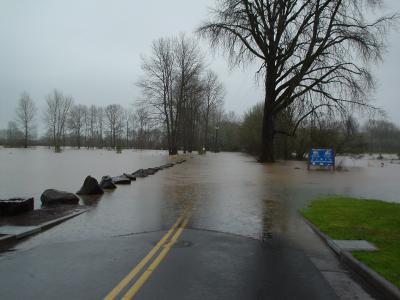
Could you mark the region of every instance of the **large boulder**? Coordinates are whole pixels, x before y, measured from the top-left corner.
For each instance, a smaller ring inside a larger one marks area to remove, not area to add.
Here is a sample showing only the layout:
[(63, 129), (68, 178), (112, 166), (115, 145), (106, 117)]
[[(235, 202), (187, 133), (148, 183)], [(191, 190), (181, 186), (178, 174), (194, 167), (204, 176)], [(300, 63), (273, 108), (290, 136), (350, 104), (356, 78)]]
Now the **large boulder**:
[(116, 189), (117, 187), (113, 182), (112, 178), (109, 176), (103, 176), (101, 181), (100, 183), (100, 187), (103, 189)]
[(77, 193), (79, 195), (100, 195), (104, 193), (97, 180), (97, 179), (94, 178), (90, 176), (87, 176), (81, 188)]
[(114, 184), (121, 184), (125, 185), (127, 184), (131, 184), (131, 179), (124, 175), (119, 175), (121, 176), (112, 177), (112, 180)]
[(0, 215), (5, 216), (15, 215), (31, 211), (34, 209), (34, 198), (10, 198), (12, 199), (4, 200), (0, 200)]
[(49, 190), (45, 190), (41, 196), (41, 200), (42, 204), (46, 206), (50, 205), (71, 204), (75, 204), (75, 205), (79, 203), (79, 199), (75, 194), (63, 191), (61, 191), (53, 189), (47, 189)]

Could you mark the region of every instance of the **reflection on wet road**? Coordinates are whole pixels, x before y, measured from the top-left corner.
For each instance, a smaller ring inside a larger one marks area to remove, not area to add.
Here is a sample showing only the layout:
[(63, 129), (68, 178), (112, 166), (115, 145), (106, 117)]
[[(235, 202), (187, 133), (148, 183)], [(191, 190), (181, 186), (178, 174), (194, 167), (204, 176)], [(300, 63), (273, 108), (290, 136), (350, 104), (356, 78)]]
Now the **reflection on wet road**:
[[(103, 285), (96, 293), (88, 292), (74, 280), (66, 285), (72, 285), (77, 293), (95, 299), (112, 291), (148, 254), (189, 206), (191, 215), (181, 236), (182, 243), (190, 247), (175, 247), (166, 257), (141, 290), (132, 287), (150, 268), (151, 274), (154, 270), (148, 265), (136, 273), (119, 292), (130, 295), (138, 293), (139, 299), (159, 299), (161, 291), (167, 295), (166, 299), (222, 299), (214, 295), (225, 295), (223, 299), (245, 299), (240, 297), (252, 295), (248, 299), (269, 299), (266, 287), (270, 287), (270, 295), (288, 297), (302, 294), (310, 299), (335, 297), (328, 280), (338, 296), (359, 295), (368, 296), (349, 276), (334, 256), (307, 227), (296, 211), (318, 194), (334, 193), (394, 200), (396, 185), (376, 179), (384, 172), (398, 172), (395, 165), (383, 170), (378, 168), (358, 168), (345, 172), (307, 172), (305, 163), (299, 162), (278, 163), (274, 165), (260, 165), (253, 158), (242, 154), (209, 154), (203, 157), (196, 156), (185, 163), (146, 178), (140, 178), (130, 186), (120, 186), (116, 191), (108, 193), (97, 199), (84, 199), (84, 203), (92, 207), (90, 211), (61, 225), (21, 243), (14, 255), (6, 255), (0, 264), (0, 274), (14, 272), (25, 263), (40, 268), (40, 262), (48, 249), (57, 249), (62, 245), (71, 252), (64, 256), (64, 261), (80, 260), (81, 264), (91, 258), (90, 254), (103, 256), (104, 260), (95, 269), (108, 274), (96, 279)], [(122, 168), (119, 173), (160, 164), (166, 161), (166, 157), (159, 157), (152, 165), (132, 167), (128, 170)], [(79, 279), (86, 281), (91, 274), (82, 266), (77, 266), (74, 272), (80, 272)], [(292, 288), (294, 294), (288, 293), (285, 284)], [(214, 275), (215, 283), (210, 282), (209, 274)], [(166, 250), (165, 245), (159, 247), (156, 251)], [(181, 294), (183, 289), (191, 298)], [(48, 273), (57, 272), (54, 266)], [(239, 288), (248, 292), (238, 293)], [(99, 246), (105, 249), (93, 249)]]

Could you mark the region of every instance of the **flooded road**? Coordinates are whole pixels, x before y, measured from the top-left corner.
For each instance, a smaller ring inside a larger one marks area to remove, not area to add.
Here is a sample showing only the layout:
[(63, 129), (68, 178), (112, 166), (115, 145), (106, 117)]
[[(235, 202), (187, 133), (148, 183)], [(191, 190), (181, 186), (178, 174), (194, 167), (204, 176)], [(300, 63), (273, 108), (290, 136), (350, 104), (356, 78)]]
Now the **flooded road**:
[[(133, 237), (167, 230), (187, 208), (191, 207), (191, 216), (186, 227), (191, 230), (251, 238), (263, 242), (277, 242), (283, 250), (289, 247), (304, 252), (335, 290), (336, 294), (350, 295), (354, 293), (365, 296), (363, 290), (351, 279), (335, 257), (307, 226), (298, 213), (298, 209), (304, 207), (308, 201), (321, 194), (337, 194), (380, 199), (399, 202), (397, 182), (400, 165), (388, 165), (383, 168), (376, 162), (348, 162), (349, 170), (340, 172), (320, 171), (307, 171), (305, 162), (285, 162), (268, 165), (258, 164), (252, 156), (236, 153), (209, 153), (204, 156), (187, 156), (187, 162), (145, 178), (141, 178), (127, 186), (119, 186), (114, 192), (107, 192), (97, 199), (83, 198), (82, 203), (92, 207), (88, 212), (17, 245), (15, 255), (37, 248), (68, 243), (91, 242)], [(98, 178), (105, 174), (116, 175), (141, 168), (157, 166), (169, 161), (168, 157), (160, 152), (150, 151), (139, 152), (125, 151), (121, 155), (106, 151), (80, 151), (68, 150), (61, 154), (53, 154), (44, 149), (37, 150), (33, 156), (21, 150), (1, 149), (0, 160), (2, 168), (0, 183), (1, 197), (28, 195), (34, 194), (37, 199), (44, 188), (57, 188), (69, 191), (77, 191), (86, 175), (90, 174)], [(189, 239), (196, 240), (198, 235)], [(340, 290), (345, 285), (347, 290)]]
[[(292, 235), (298, 233), (298, 209), (303, 207), (312, 199), (319, 195), (328, 194), (336, 194), (379, 199), (398, 202), (398, 177), (400, 173), (400, 165), (390, 164), (381, 169), (379, 162), (355, 161), (344, 162), (349, 168), (341, 172), (319, 171), (307, 171), (305, 162), (279, 162), (273, 165), (258, 164), (252, 156), (236, 153), (209, 153), (205, 156), (189, 156), (186, 163), (145, 178), (140, 178), (131, 185), (123, 186), (96, 199), (90, 197), (82, 198), (81, 203), (93, 207), (87, 214), (31, 240), (62, 240), (86, 239), (129, 234), (157, 230), (169, 225), (187, 204), (193, 205), (192, 227), (231, 233), (261, 239), (275, 232), (285, 235)], [(54, 188), (74, 192), (79, 189), (85, 177), (89, 174), (99, 179), (104, 175), (116, 175), (166, 163), (170, 160), (164, 152), (150, 151), (125, 151), (121, 154), (104, 150), (68, 150), (60, 154), (53, 153), (47, 149), (26, 150), (22, 149), (0, 149), (0, 198), (20, 196), (35, 196), (35, 207), (40, 207), (40, 196), (42, 191), (48, 188)]]

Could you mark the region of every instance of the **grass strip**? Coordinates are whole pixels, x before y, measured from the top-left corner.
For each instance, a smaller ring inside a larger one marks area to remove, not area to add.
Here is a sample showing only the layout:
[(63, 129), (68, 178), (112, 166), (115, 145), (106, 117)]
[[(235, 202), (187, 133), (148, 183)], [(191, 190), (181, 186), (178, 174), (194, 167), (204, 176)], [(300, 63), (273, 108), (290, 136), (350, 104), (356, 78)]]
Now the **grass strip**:
[(333, 239), (350, 240), (366, 240), (376, 245), (380, 249), (374, 252), (360, 251), (351, 252), (355, 257), (400, 288), (400, 204), (394, 203), (390, 203), (378, 200), (360, 199), (338, 196), (328, 196), (313, 200), (307, 208), (301, 210), (302, 214), (322, 231)]

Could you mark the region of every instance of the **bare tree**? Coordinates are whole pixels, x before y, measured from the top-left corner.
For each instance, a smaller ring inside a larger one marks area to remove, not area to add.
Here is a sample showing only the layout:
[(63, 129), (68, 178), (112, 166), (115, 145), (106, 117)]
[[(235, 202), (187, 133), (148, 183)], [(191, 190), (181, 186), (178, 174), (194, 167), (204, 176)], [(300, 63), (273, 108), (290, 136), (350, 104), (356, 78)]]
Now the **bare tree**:
[(88, 110), (88, 148), (93, 147), (94, 147), (96, 138), (96, 128), (98, 117), (98, 109), (95, 105), (91, 105)]
[(204, 106), (203, 110), (204, 118), (204, 139), (203, 144), (206, 150), (208, 150), (208, 142), (209, 122), (210, 114), (216, 110), (220, 106), (223, 104), (223, 100), (225, 93), (223, 86), (219, 81), (217, 74), (210, 70), (207, 72), (203, 81), (204, 89)]
[(132, 145), (134, 133), (134, 128), (136, 120), (135, 115), (135, 114), (132, 108), (129, 108), (124, 111), (125, 135), (125, 146), (128, 148), (132, 148), (133, 145)]
[(144, 57), (142, 59), (142, 71), (144, 72), (144, 76), (139, 80), (137, 84), (141, 89), (145, 100), (142, 104), (152, 109), (152, 112), (156, 118), (160, 119), (165, 125), (167, 133), (169, 155), (177, 154), (177, 112), (175, 103), (173, 98), (175, 57), (173, 51), (173, 40), (163, 38), (153, 42), (152, 49), (152, 56), (148, 58)]
[(124, 126), (123, 118), (124, 116), (124, 110), (121, 105), (117, 104), (110, 104), (112, 105), (108, 105), (105, 109), (105, 112), (106, 120), (110, 136), (111, 144), (111, 148), (116, 148), (118, 142)]
[(190, 100), (193, 99), (193, 90), (203, 69), (203, 58), (197, 43), (192, 39), (183, 34), (176, 38), (160, 39), (154, 42), (152, 48), (152, 55), (147, 58), (143, 57), (142, 68), (144, 75), (137, 84), (142, 90), (144, 99), (141, 104), (147, 106), (148, 110), (153, 114), (153, 118), (158, 118), (163, 124), (166, 129), (169, 152), (172, 155), (177, 154), (180, 141), (179, 139), (184, 139), (183, 143), (186, 148), (188, 134), (187, 132), (188, 128)]
[(60, 92), (54, 89), (53, 93), (47, 96), (46, 103), (47, 105), (45, 113), (45, 118), (52, 141), (53, 146), (55, 147), (55, 151), (60, 151), (64, 136), (66, 128), (66, 124), (69, 111), (73, 101), (72, 97), (66, 97)]
[(34, 121), (35, 115), (37, 111), (35, 104), (30, 97), (28, 93), (25, 92), (20, 96), (16, 110), (17, 122), (21, 130), (24, 134), (24, 147), (27, 148), (28, 146), (28, 142), (34, 128)]
[(221, 0), (212, 12), (213, 16), (211, 20), (203, 24), (199, 29), (200, 34), (209, 37), (213, 46), (222, 45), (227, 51), (233, 64), (240, 64), (249, 61), (257, 61), (260, 67), (259, 74), (263, 74), (263, 82), (265, 89), (261, 155), (260, 161), (274, 161), (275, 116), (281, 111), (297, 102), (308, 109), (304, 115), (298, 117), (298, 123), (317, 110), (333, 110), (346, 111), (355, 106), (367, 106), (366, 94), (374, 85), (366, 63), (380, 59), (384, 45), (384, 34), (389, 25), (396, 19), (397, 15), (383, 16), (371, 22), (367, 16), (369, 8), (380, 5), (383, 1), (347, 0)]
[(103, 141), (104, 115), (104, 110), (102, 107), (98, 107), (100, 108), (97, 108), (96, 129), (97, 128), (96, 132), (96, 136), (97, 142), (98, 147), (102, 148), (103, 146)]
[(72, 133), (76, 141), (76, 146), (77, 146), (79, 150), (82, 144), (81, 140), (83, 128), (84, 126), (84, 116), (86, 108), (86, 106), (80, 104), (78, 105), (73, 105), (71, 109), (69, 115), (68, 122), (68, 126)]
[(150, 114), (147, 109), (143, 106), (140, 106), (136, 109), (135, 114), (135, 118), (137, 126), (137, 130), (136, 147), (140, 149), (144, 149), (146, 145), (146, 143), (148, 139), (150, 119)]
[(21, 142), (24, 137), (24, 133), (23, 132), (19, 130), (17, 123), (13, 121), (9, 121), (8, 124), (7, 128), (6, 133), (7, 144), (10, 146), (17, 146), (21, 144), (20, 142)]
[[(174, 92), (176, 107), (176, 116), (175, 120), (177, 129), (175, 139), (176, 139), (180, 136), (182, 140), (184, 152), (188, 150), (191, 152), (194, 132), (193, 127), (196, 121), (193, 114), (198, 111), (199, 105), (197, 105), (200, 99), (199, 94), (201, 91), (199, 81), (200, 75), (204, 67), (203, 58), (198, 45), (195, 40), (182, 34), (176, 39), (174, 39), (174, 47), (173, 49), (176, 63), (175, 72)], [(178, 144), (177, 139), (174, 143)]]
[(203, 93), (204, 95), (204, 88), (203, 83), (200, 78), (200, 74), (196, 75), (189, 83), (186, 88), (186, 99), (184, 103), (184, 108), (182, 112), (182, 120), (181, 124), (183, 136), (183, 146), (184, 152), (187, 151), (191, 153), (196, 147), (199, 148), (200, 138), (201, 134), (199, 133), (202, 128), (201, 108), (205, 99)]

